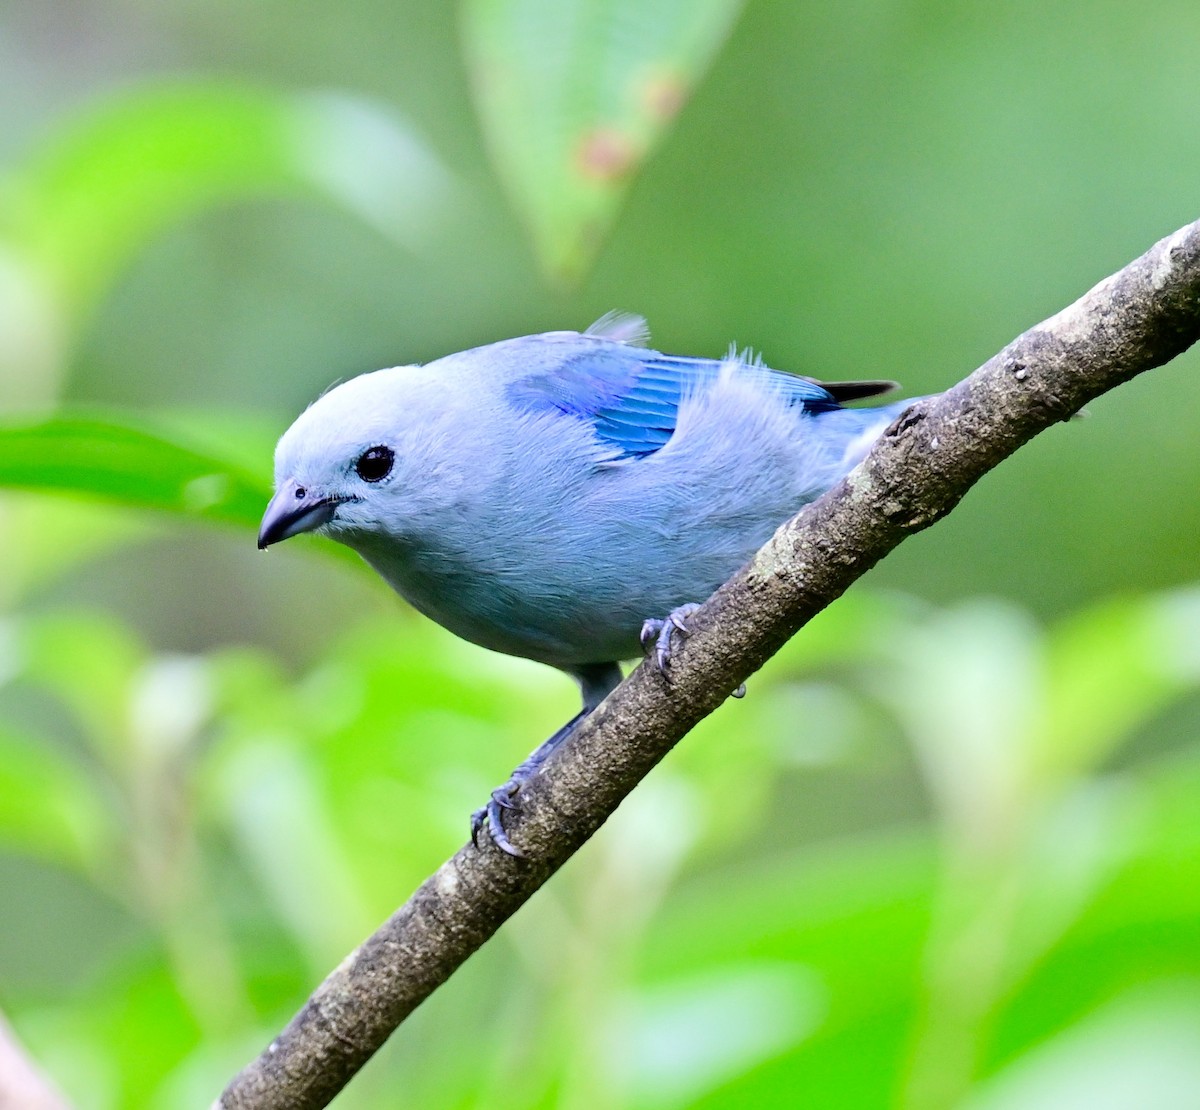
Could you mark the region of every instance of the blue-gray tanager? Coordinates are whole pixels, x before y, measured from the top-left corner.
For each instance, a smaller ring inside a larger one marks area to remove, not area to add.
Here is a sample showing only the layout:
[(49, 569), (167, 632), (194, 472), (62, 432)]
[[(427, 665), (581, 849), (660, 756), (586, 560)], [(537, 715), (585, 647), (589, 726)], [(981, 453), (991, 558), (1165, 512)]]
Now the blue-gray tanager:
[(536, 750), (471, 820), (474, 839), (485, 822), (496, 845), (518, 855), (502, 829), (502, 812), (546, 758), (622, 679), (618, 661), (635, 656), (641, 643), (654, 649), (660, 670), (668, 664), (671, 636), (685, 630), (684, 616), (743, 564), (782, 522), (845, 475), (910, 401), (863, 409), (843, 409), (840, 402), (885, 393), (890, 382), (827, 383), (770, 369), (745, 354), (717, 360), (666, 355), (649, 349), (641, 318), (611, 314), (583, 333), (564, 331), (521, 337), (453, 354), (423, 366), (402, 366), (357, 376), (321, 396), (280, 439), (275, 456), (275, 493), (261, 522), (260, 549), (302, 532), (317, 531), (354, 548), (395, 590), (423, 613), (470, 642), (554, 666), (574, 677), (582, 689), (583, 711)]

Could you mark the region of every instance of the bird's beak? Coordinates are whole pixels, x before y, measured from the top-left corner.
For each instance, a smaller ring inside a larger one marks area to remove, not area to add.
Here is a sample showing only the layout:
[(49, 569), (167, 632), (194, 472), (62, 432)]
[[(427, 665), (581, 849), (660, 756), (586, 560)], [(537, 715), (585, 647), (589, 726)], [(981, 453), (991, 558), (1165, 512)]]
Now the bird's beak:
[(343, 499), (334, 497), (318, 499), (300, 489), (295, 481), (289, 479), (280, 486), (265, 510), (258, 537), (258, 548), (262, 550), (273, 544), (304, 532), (310, 531), (331, 520)]

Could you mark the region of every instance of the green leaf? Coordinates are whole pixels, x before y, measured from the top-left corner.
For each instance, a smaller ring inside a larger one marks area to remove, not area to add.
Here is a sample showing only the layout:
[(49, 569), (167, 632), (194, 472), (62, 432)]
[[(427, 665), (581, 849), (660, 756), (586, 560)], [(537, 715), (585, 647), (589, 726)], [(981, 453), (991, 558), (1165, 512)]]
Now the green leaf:
[[(98, 1107), (159, 1107), (203, 1104), (195, 1098), (161, 1097), (162, 1089), (178, 1076), (179, 1069), (198, 1051), (197, 1046), (212, 1045), (215, 1038), (206, 1038), (181, 989), (167, 949), (144, 944), (91, 980), (79, 983), (69, 1000), (50, 999), (22, 1021), (22, 1032), (30, 1050), (72, 1099), (71, 1105)], [(209, 1080), (209, 1092), (221, 1083), (220, 1072)]]
[(339, 835), (331, 810), (326, 781), (318, 774), (319, 764), (304, 750), (278, 738), (243, 742), (224, 760), (221, 789), (225, 819), (247, 867), (251, 869), (309, 961), (316, 976), (372, 927), (373, 917), (367, 908), (347, 852), (349, 842)]
[(59, 698), (72, 712), (82, 728), (84, 741), (108, 769), (121, 771), (134, 759), (128, 743), (130, 699), (136, 677), (148, 660), (148, 652), (132, 631), (104, 615), (68, 611), (43, 615), (18, 625), (14, 649), (20, 676)]
[(118, 839), (115, 813), (101, 786), (82, 762), (46, 743), (40, 743), (0, 731), (0, 839), (7, 848), (17, 847), (43, 857), (57, 860), (93, 877), (113, 860)]
[(0, 237), (48, 277), (69, 317), (93, 303), (115, 271), (152, 233), (210, 205), (248, 196), (286, 194), (323, 196), (347, 207), (406, 243), (423, 233), (446, 198), (449, 176), (404, 123), (367, 101), (336, 95), (290, 95), (224, 82), (197, 82), (144, 87), (108, 103), (60, 133), (8, 182), (0, 198)]
[(50, 143), (32, 153), (24, 164), (0, 179), (0, 385), (0, 402), (27, 408), (51, 401), (81, 326), (133, 254), (162, 229), (214, 206), (256, 197), (309, 197), (333, 201), (408, 248), (418, 244), (444, 223), (457, 193), (448, 173), (403, 120), (365, 100), (337, 94), (287, 94), (218, 81), (147, 85), (106, 103), (56, 133)]
[(0, 583), (0, 609), (11, 612), (34, 588), (43, 588), (71, 570), (145, 537), (153, 526), (134, 511), (115, 510), (110, 504), (62, 498), (47, 498), (36, 494), (22, 495), (6, 494), (0, 504), (4, 524), (0, 532), (0, 564), (5, 568)]
[(47, 491), (54, 490), (97, 497), (129, 506), (152, 509), (256, 529), (270, 494), (270, 485), (221, 458), (133, 424), (80, 416), (59, 416), (34, 422), (0, 422), (0, 487)]
[(531, 228), (541, 264), (558, 279), (578, 279), (594, 257), (632, 179), (690, 95), (739, 15), (741, 0), (678, 0), (649, 4), (641, 0), (465, 0), (462, 22), (465, 51), (475, 96), (492, 157), (518, 209)]
[(1009, 826), (1028, 793), (1029, 736), (1040, 722), (1043, 700), (1043, 632), (1024, 611), (999, 600), (979, 599), (934, 612), (906, 628), (898, 627), (881, 649), (885, 657), (863, 679), (892, 708), (911, 741), (924, 775), (950, 829), (970, 843), (988, 843)]
[(1164, 629), (1159, 618), (1168, 606), (1162, 597), (1107, 599), (1056, 626), (1048, 642), (1046, 728), (1040, 748), (1040, 775), (1061, 777), (1090, 770), (1128, 739), (1138, 726), (1193, 684), (1174, 667), (1163, 640)]

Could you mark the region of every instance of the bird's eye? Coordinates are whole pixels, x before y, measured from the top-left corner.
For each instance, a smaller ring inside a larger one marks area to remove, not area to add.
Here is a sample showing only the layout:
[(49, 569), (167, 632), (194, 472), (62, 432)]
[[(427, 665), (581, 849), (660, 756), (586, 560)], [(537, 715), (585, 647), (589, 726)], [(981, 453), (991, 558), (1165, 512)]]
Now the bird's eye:
[(355, 469), (358, 475), (362, 480), (370, 483), (379, 482), (390, 474), (394, 461), (394, 453), (391, 448), (382, 445), (369, 448), (358, 459), (355, 464)]

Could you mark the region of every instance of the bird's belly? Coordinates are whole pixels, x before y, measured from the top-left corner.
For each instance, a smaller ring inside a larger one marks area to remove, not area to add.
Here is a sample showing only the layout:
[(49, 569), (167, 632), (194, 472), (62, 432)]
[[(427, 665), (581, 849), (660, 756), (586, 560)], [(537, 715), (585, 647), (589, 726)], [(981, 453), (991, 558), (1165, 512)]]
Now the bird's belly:
[(451, 515), (444, 514), (404, 540), (367, 533), (343, 537), (416, 609), (463, 638), (487, 648), (565, 668), (631, 658), (640, 653), (639, 633), (646, 618), (662, 618), (679, 605), (703, 600), (745, 562), (804, 498), (781, 466), (753, 467), (750, 478), (709, 472), (685, 459), (660, 475), (646, 464), (606, 471), (591, 470), (534, 491), (516, 485)]
[(577, 593), (560, 589), (548, 590), (536, 578), (537, 568), (528, 567), (528, 576), (519, 576), (483, 561), (467, 563), (425, 553), (419, 558), (397, 558), (394, 553), (358, 548), (360, 555), (415, 609), (460, 637), (492, 650), (566, 668), (584, 662), (606, 662), (628, 657), (637, 651), (636, 628), (631, 633), (614, 613), (595, 621), (581, 611), (586, 607)]
[(651, 559), (620, 549), (584, 554), (578, 559), (543, 557), (516, 564), (507, 560), (478, 558), (470, 562), (424, 552), (418, 557), (354, 544), (363, 558), (414, 608), (462, 638), (486, 648), (568, 669), (582, 664), (608, 662), (635, 657), (640, 651), (638, 636), (644, 619), (663, 616), (684, 602), (704, 600), (744, 559), (742, 552), (700, 560), (685, 558), (687, 552)]

